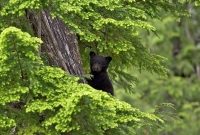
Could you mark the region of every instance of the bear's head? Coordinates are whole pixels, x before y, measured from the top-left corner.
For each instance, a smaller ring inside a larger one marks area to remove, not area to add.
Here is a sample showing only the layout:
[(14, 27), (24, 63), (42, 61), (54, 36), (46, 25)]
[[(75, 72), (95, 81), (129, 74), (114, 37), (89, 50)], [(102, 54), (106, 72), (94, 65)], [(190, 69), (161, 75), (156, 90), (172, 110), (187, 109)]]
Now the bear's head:
[(109, 64), (112, 59), (113, 58), (109, 56), (105, 57), (98, 55), (96, 55), (92, 50), (90, 53), (90, 66), (91, 70), (93, 73), (97, 73), (101, 72), (106, 71), (106, 68), (107, 70)]

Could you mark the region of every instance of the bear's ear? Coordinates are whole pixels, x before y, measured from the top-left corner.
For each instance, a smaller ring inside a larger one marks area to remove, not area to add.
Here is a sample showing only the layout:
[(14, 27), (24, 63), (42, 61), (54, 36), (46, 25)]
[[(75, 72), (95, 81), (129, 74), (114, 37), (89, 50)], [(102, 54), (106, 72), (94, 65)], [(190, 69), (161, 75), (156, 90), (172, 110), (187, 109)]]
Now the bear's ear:
[(109, 63), (112, 59), (112, 57), (108, 56), (106, 57), (105, 57), (108, 62)]
[(95, 52), (91, 51), (90, 53), (90, 57), (92, 57), (96, 55)]

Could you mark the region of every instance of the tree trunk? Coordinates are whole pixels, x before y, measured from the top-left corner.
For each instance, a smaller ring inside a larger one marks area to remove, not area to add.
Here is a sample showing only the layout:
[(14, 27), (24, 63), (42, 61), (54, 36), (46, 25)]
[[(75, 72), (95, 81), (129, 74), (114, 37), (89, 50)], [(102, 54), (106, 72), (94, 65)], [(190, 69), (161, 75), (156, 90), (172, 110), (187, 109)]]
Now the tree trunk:
[(69, 74), (77, 75), (79, 76), (83, 75), (83, 71), (81, 58), (79, 53), (79, 49), (76, 35), (70, 31), (62, 21), (62, 20), (57, 17), (53, 19), (52, 18), (48, 12), (42, 10), (36, 17), (35, 14), (32, 10), (31, 12), (27, 11), (27, 17), (30, 21), (35, 32), (35, 35), (40, 38), (40, 36), (43, 42), (43, 43), (40, 48), (39, 46), (39, 51), (38, 51), (40, 55), (45, 54), (44, 56), (47, 56), (49, 65), (54, 66), (60, 67), (64, 70)]
[[(173, 58), (176, 59), (178, 54), (180, 53), (181, 47), (181, 42), (180, 37), (175, 37), (172, 39), (173, 43), (173, 51), (172, 49), (173, 53)], [(179, 27), (180, 27), (181, 24), (179, 22), (175, 22), (176, 26)]]

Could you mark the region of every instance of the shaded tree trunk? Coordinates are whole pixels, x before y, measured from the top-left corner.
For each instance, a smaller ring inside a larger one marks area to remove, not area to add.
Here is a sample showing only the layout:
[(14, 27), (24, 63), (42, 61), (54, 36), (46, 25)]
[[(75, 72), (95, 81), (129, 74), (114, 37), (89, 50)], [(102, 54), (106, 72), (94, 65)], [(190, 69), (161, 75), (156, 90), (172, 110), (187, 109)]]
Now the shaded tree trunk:
[(43, 10), (36, 16), (34, 12), (35, 11), (26, 11), (27, 15), (27, 17), (30, 21), (35, 32), (35, 35), (40, 38), (40, 36), (43, 42), (43, 43), (39, 48), (39, 54), (44, 56), (49, 59), (47, 60), (49, 65), (54, 66), (60, 67), (64, 70), (69, 74), (72, 74), (80, 76), (83, 75), (83, 71), (81, 57), (80, 57), (78, 44), (76, 34), (72, 33), (69, 28), (67, 28), (65, 24), (62, 21), (62, 20), (57, 17), (53, 19), (52, 18), (48, 12)]
[[(173, 43), (173, 51), (172, 49), (173, 54), (173, 58), (176, 59), (177, 55), (180, 53), (181, 47), (181, 42), (180, 37), (175, 37), (172, 39)], [(180, 22), (175, 22), (176, 26), (179, 27), (180, 27), (181, 23), (180, 25)]]

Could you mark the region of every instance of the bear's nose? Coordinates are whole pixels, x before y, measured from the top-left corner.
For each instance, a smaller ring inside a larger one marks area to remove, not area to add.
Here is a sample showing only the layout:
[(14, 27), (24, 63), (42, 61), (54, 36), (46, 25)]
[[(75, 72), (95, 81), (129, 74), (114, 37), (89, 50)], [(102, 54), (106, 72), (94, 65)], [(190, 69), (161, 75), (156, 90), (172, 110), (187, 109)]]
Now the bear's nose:
[(95, 66), (93, 68), (93, 70), (97, 71), (95, 70), (99, 69)]
[(92, 68), (93, 71), (98, 71), (99, 69), (99, 68), (98, 64), (94, 64)]

